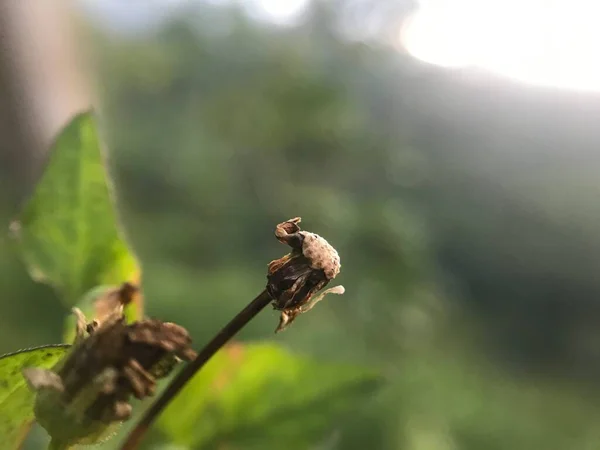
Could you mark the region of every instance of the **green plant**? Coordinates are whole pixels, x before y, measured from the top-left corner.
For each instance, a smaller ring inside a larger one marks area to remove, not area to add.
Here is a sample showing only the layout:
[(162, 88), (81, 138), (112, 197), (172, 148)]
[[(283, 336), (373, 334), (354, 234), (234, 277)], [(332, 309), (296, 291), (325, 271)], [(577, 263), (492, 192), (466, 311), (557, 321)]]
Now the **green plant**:
[[(181, 358), (191, 360), (135, 429), (143, 432), (168, 403), (174, 403), (159, 420), (157, 430), (167, 441), (202, 447), (225, 441), (256, 445), (276, 439), (293, 440), (292, 447), (304, 448), (318, 439), (361, 398), (372, 393), (380, 383), (379, 375), (367, 369), (319, 363), (295, 356), (273, 344), (228, 345), (204, 368), (205, 363), (258, 312), (270, 303), (282, 312), (281, 329), (323, 297), (312, 297), (339, 272), (339, 260), (318, 258), (338, 254), (315, 234), (300, 231), (297, 218), (279, 225), (275, 236), (292, 247), (291, 253), (269, 265), (267, 289), (215, 337), (196, 357), (186, 331), (176, 325), (143, 318), (140, 265), (124, 239), (113, 206), (112, 190), (92, 112), (78, 114), (57, 137), (45, 172), (19, 219), (11, 226), (15, 245), (34, 280), (50, 284), (67, 306), (73, 308), (76, 320), (67, 322), (65, 343), (24, 350), (0, 357), (0, 433), (3, 437), (0, 449), (17, 449), (35, 418), (51, 435), (50, 449), (63, 449), (79, 444), (100, 442), (112, 432), (113, 425), (135, 415), (128, 400), (133, 395), (143, 400), (154, 393), (155, 381), (168, 376)], [(133, 433), (123, 448), (130, 448), (141, 435)], [(322, 265), (336, 263), (335, 272)], [(307, 252), (307, 242), (316, 243)]]

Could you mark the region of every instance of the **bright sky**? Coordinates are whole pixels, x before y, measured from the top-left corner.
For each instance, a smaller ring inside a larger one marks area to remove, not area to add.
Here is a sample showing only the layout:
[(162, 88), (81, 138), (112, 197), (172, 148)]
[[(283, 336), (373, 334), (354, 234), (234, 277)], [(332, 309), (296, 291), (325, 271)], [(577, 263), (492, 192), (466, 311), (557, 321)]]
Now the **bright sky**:
[(120, 0), (79, 0), (79, 4), (83, 6), (93, 17), (100, 20), (106, 25), (122, 30), (139, 30), (158, 23), (179, 7), (193, 1), (213, 3), (237, 3), (242, 5), (255, 17), (285, 24), (295, 19), (303, 10), (307, 4), (307, 0), (130, 0), (126, 1)]
[(250, 3), (254, 3), (256, 8), (260, 10), (265, 15), (279, 22), (284, 22), (294, 18), (296, 16), (303, 10), (306, 5), (306, 0), (254, 0)]
[(420, 7), (402, 30), (400, 40), (409, 53), (415, 57), (431, 64), (453, 67), (476, 66), (519, 80), (534, 84), (582, 90), (600, 91), (600, 3), (595, 0), (419, 0)]
[[(534, 84), (573, 89), (600, 91), (600, 1), (594, 0), (417, 0), (419, 8), (401, 30), (400, 41), (404, 48), (416, 58), (440, 66), (458, 67), (475, 66), (515, 79)], [(96, 16), (102, 16), (112, 25), (133, 29), (157, 21), (175, 7), (190, 1), (206, 1), (218, 3), (238, 2), (246, 7), (252, 15), (279, 23), (292, 22), (304, 8), (307, 0), (147, 0), (143, 2), (115, 0), (79, 0)]]

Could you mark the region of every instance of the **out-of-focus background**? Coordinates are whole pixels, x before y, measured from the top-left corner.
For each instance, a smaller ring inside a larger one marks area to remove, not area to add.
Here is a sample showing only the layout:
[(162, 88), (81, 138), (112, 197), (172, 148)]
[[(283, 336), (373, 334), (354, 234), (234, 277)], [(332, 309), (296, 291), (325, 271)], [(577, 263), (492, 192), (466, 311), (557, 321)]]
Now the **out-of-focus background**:
[[(594, 450), (600, 448), (600, 170), (600, 76), (596, 6), (586, 1), (472, 1), (344, 0), (150, 1), (84, 0), (54, 3), (52, 8), (11, 0), (0, 9), (0, 36), (3, 40), (0, 68), (2, 127), (2, 222), (5, 227), (34, 181), (46, 141), (79, 108), (91, 101), (99, 111), (117, 190), (120, 213), (130, 241), (143, 263), (147, 313), (185, 325), (198, 344), (205, 341), (263, 287), (266, 263), (285, 251), (271, 236), (275, 223), (300, 215), (306, 228), (325, 236), (341, 253), (346, 295), (329, 298), (281, 335), (271, 335), (278, 316), (266, 311), (241, 334), (240, 340), (269, 340), (317, 360), (365, 365), (385, 374), (386, 386), (311, 448), (433, 450)], [(0, 353), (60, 340), (66, 311), (49, 287), (32, 283), (4, 239), (0, 244)], [(174, 448), (157, 440), (147, 448)], [(287, 442), (272, 442), (268, 448), (286, 448)]]

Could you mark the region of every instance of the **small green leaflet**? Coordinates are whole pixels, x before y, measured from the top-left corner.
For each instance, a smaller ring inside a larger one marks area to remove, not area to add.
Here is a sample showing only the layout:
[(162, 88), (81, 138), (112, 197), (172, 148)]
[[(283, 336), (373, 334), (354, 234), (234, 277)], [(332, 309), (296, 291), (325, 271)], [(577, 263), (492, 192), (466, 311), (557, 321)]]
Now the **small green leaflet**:
[(53, 368), (66, 354), (71, 346), (67, 344), (58, 344), (56, 345), (48, 345), (19, 351), (0, 356), (0, 437), (0, 450), (12, 450), (17, 448), (23, 438), (23, 431), (28, 424), (32, 422), (34, 418), (33, 407), (35, 395), (28, 387), (21, 371), (25, 367)]

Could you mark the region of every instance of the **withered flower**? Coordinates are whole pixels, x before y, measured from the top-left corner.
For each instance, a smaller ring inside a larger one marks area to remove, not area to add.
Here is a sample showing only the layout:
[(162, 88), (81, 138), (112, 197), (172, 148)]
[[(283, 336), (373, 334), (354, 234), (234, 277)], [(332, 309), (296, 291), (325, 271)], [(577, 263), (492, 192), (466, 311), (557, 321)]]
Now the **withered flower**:
[[(88, 324), (82, 312), (75, 308), (73, 311), (77, 318), (77, 337), (73, 348), (63, 361), (52, 370), (33, 368), (24, 369), (23, 373), (31, 388), (37, 392), (35, 407), (36, 419), (55, 441), (68, 445), (94, 443), (105, 437), (111, 425), (128, 419), (131, 414), (132, 407), (129, 402), (132, 396), (141, 399), (153, 395), (156, 387), (156, 380), (167, 376), (179, 360), (193, 360), (197, 354), (191, 349), (191, 338), (185, 329), (175, 324), (149, 318), (128, 325), (123, 314), (122, 302), (116, 302), (112, 314), (104, 310), (101, 319)], [(122, 289), (130, 291), (130, 286), (123, 285)], [(122, 296), (123, 301), (131, 296)]]
[(343, 286), (338, 286), (326, 290), (315, 296), (322, 289), (339, 274), (341, 266), (338, 252), (323, 238), (316, 234), (301, 230), (299, 225), (301, 218), (297, 217), (277, 225), (275, 235), (279, 241), (288, 245), (292, 248), (292, 252), (279, 259), (273, 261), (268, 265), (267, 290), (273, 301), (274, 309), (281, 311), (280, 322), (275, 332), (282, 331), (299, 315), (308, 311), (328, 293), (343, 294), (344, 290)]

